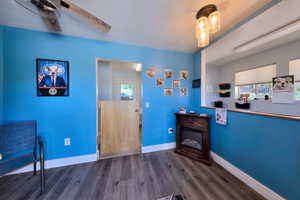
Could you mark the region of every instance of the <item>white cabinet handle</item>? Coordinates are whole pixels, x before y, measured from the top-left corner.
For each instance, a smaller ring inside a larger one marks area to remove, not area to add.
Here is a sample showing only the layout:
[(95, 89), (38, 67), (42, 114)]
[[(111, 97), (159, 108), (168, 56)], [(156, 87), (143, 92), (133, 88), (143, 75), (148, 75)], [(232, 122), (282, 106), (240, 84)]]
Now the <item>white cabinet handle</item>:
[(3, 157), (1, 153), (0, 154), (0, 159), (1, 161)]

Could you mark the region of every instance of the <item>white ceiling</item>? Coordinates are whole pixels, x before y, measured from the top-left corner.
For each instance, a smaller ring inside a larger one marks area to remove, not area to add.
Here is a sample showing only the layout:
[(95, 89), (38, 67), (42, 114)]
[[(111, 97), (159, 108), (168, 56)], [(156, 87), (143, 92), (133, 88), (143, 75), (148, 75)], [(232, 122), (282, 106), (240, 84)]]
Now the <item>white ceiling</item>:
[[(196, 50), (195, 29), (195, 16), (197, 11), (203, 6), (209, 3), (215, 3), (221, 12), (223, 32), (239, 21), (244, 17), (252, 13), (263, 5), (272, 0), (253, 0), (249, 1), (239, 0), (73, 0), (73, 2), (92, 13), (106, 22), (112, 25), (112, 30), (108, 33), (104, 33), (100, 32), (89, 25), (83, 23), (78, 19), (68, 13), (63, 12), (60, 20), (63, 30), (63, 34), (102, 40), (111, 41), (148, 47), (186, 52), (192, 52)], [(40, 17), (36, 16), (17, 4), (14, 0), (0, 0), (0, 24), (37, 30), (48, 31)]]
[(280, 45), (300, 39), (300, 31), (293, 32), (280, 38), (265, 44), (256, 47), (247, 51), (240, 53), (236, 52), (234, 48), (244, 43), (252, 40), (258, 37), (270, 32), (291, 22), (297, 19), (300, 19), (300, 14), (299, 10), (300, 6), (300, 0), (284, 0), (277, 4), (263, 13), (248, 22), (224, 37), (207, 48), (206, 49), (206, 61), (209, 66), (220, 66), (224, 64), (240, 58), (261, 52), (268, 49), (273, 48)]

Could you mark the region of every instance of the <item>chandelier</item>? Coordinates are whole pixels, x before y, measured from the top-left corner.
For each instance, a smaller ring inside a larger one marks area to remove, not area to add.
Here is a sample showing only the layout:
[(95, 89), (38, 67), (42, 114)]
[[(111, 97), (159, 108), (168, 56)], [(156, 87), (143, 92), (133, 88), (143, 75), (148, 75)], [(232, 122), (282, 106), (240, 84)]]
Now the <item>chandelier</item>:
[(209, 4), (199, 10), (196, 16), (197, 21), (196, 22), (196, 37), (198, 42), (197, 46), (200, 48), (209, 45), (210, 39), (210, 34), (212, 34), (217, 33), (220, 29), (221, 25), (220, 20), (220, 12), (218, 11), (216, 6), (212, 4)]

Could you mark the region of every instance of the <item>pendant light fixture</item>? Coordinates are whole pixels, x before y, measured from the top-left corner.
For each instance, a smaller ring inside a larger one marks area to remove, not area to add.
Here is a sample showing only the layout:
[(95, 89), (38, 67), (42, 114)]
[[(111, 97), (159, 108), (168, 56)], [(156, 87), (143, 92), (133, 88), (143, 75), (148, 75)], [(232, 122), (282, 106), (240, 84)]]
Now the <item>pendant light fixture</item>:
[(220, 20), (220, 12), (218, 11), (216, 6), (212, 4), (209, 4), (199, 10), (196, 16), (197, 21), (196, 22), (196, 37), (198, 41), (198, 45), (197, 46), (201, 48), (206, 46), (209, 45), (210, 39), (210, 33), (215, 34), (213, 33), (217, 33), (220, 29), (221, 25)]

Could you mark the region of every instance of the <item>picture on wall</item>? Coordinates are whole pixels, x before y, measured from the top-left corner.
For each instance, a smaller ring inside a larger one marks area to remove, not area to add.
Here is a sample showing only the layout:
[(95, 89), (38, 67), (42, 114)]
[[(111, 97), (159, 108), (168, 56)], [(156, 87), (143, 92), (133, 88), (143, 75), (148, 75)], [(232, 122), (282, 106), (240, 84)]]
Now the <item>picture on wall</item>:
[(164, 71), (164, 75), (165, 79), (168, 79), (172, 78), (173, 74), (172, 70), (168, 69), (167, 69), (165, 70)]
[(37, 59), (36, 62), (36, 67), (37, 75), (36, 73), (37, 83), (37, 96), (69, 96), (69, 62), (67, 61), (52, 60), (44, 59)]
[(174, 88), (180, 88), (180, 80), (173, 80), (173, 85), (172, 83), (173, 87)]
[(188, 88), (180, 88), (180, 96), (188, 96)]
[(187, 71), (180, 71), (180, 79), (183, 80), (188, 80), (189, 72)]
[(273, 91), (276, 92), (293, 92), (294, 90), (294, 76), (292, 75), (288, 75), (286, 76), (281, 76), (273, 78)]
[(272, 103), (294, 103), (294, 76), (292, 75), (286, 75), (288, 76), (284, 76), (274, 77), (272, 81), (272, 89), (273, 93), (272, 98)]
[(164, 96), (172, 96), (173, 91), (172, 88), (164, 88)]
[(155, 75), (157, 71), (157, 69), (155, 68), (148, 68), (146, 74), (147, 72), (147, 76), (150, 78), (156, 77), (155, 76)]
[(164, 87), (164, 79), (160, 78), (159, 78), (157, 79), (156, 80), (156, 86), (159, 87)]
[(219, 124), (226, 125), (227, 123), (227, 111), (226, 109), (216, 108), (215, 114), (216, 116), (215, 115), (216, 119), (216, 123)]

